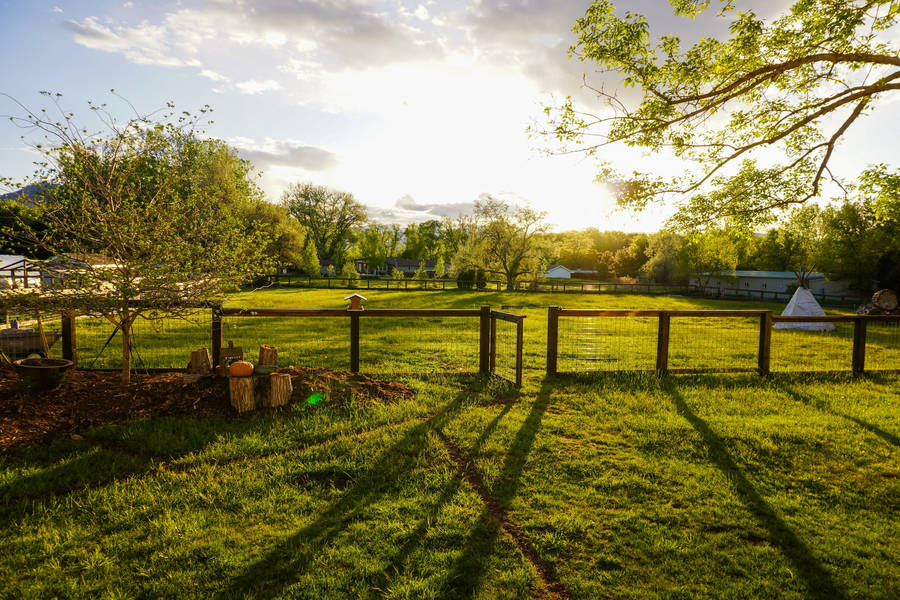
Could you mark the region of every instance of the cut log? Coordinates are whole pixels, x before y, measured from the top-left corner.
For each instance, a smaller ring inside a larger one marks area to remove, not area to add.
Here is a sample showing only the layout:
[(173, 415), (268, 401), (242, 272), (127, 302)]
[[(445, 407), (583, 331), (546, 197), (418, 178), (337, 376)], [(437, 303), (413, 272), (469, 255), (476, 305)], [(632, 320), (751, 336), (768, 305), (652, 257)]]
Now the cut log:
[(254, 386), (253, 377), (231, 377), (229, 380), (230, 402), (238, 413), (243, 413), (255, 409)]
[(204, 347), (197, 351), (191, 351), (190, 362), (188, 368), (188, 373), (194, 374), (205, 375), (209, 373), (212, 369), (212, 363), (210, 354), (208, 348)]
[(258, 364), (263, 365), (278, 366), (278, 348), (276, 347), (264, 344), (260, 346)]
[(872, 300), (873, 304), (886, 311), (892, 311), (898, 308), (898, 298), (896, 293), (889, 289), (883, 289), (876, 292), (875, 293)]
[(252, 376), (254, 381), (253, 385), (257, 406), (262, 407), (269, 406), (268, 399), (270, 391), (270, 375), (256, 375)]
[(265, 402), (266, 406), (273, 407), (288, 405), (293, 391), (290, 374), (286, 373), (272, 373), (268, 378), (268, 391)]

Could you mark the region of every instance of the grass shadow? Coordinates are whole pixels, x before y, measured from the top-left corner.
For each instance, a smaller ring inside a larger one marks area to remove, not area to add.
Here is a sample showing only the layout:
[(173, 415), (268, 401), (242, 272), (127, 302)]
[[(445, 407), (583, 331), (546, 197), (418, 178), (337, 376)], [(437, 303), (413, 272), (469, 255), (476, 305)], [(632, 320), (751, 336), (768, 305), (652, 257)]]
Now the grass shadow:
[(700, 436), (707, 448), (710, 460), (725, 476), (738, 497), (757, 520), (768, 532), (769, 541), (786, 557), (805, 584), (810, 598), (825, 600), (843, 599), (847, 596), (834, 580), (831, 574), (813, 554), (811, 550), (778, 514), (753, 485), (730, 454), (723, 439), (702, 419), (692, 411), (672, 381), (665, 381), (662, 386), (663, 391), (670, 397), (679, 415), (689, 422)]
[(785, 385), (780, 387), (794, 400), (828, 414), (841, 417), (872, 433), (887, 443), (900, 449), (900, 437), (885, 430), (872, 423), (834, 409), (830, 404), (801, 393), (789, 386)]
[[(458, 490), (463, 478), (459, 471), (448, 484), (444, 486), (438, 499), (429, 506), (427, 514), (405, 538), (400, 548), (387, 562), (386, 568), (383, 572), (383, 578), (378, 587), (384, 590), (402, 575), (405, 569), (405, 563), (410, 554), (424, 542), (424, 537), (430, 525), (438, 516), (443, 506), (451, 500)], [(473, 445), (473, 453), (477, 452), (494, 431), (513, 406), (511, 402), (506, 404), (481, 432)]]
[(371, 463), (370, 468), (357, 479), (337, 501), (332, 504), (311, 523), (275, 545), (262, 558), (251, 565), (241, 574), (227, 582), (224, 589), (216, 596), (223, 599), (248, 596), (263, 598), (274, 598), (280, 596), (286, 588), (300, 579), (308, 570), (316, 555), (316, 549), (325, 546), (354, 520), (364, 507), (390, 492), (399, 476), (413, 469), (426, 444), (426, 437), (431, 429), (440, 427), (448, 421), (469, 395), (463, 391), (429, 418), (411, 427), (402, 438), (386, 449)]
[[(464, 543), (462, 551), (450, 571), (446, 580), (453, 593), (450, 597), (457, 598), (474, 598), (487, 571), (488, 560), (491, 556), (502, 526), (489, 509), (485, 507)], [(545, 380), (540, 389), (528, 415), (516, 435), (507, 453), (498, 479), (499, 483), (493, 493), (494, 498), (499, 506), (506, 510), (514, 498), (520, 486), (520, 481), (524, 468), (545, 414), (550, 403), (550, 394), (552, 386), (549, 380)]]

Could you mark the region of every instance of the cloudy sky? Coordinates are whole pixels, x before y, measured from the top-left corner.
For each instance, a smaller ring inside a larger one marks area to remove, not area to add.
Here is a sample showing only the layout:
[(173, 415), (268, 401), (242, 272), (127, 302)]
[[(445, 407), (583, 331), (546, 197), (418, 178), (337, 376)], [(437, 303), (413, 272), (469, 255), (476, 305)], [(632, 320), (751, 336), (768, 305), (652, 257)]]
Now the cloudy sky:
[[(596, 164), (580, 155), (546, 156), (540, 151), (549, 142), (527, 137), (526, 128), (554, 98), (574, 94), (591, 101), (579, 88), (585, 65), (567, 59), (572, 22), (586, 10), (588, 0), (256, 0), (134, 1), (0, 0), (0, 90), (31, 107), (42, 105), (38, 90), (62, 91), (64, 107), (90, 118), (86, 100), (117, 102), (107, 93), (111, 87), (146, 113), (172, 102), (184, 110), (211, 104), (216, 122), (207, 132), (230, 142), (263, 173), (261, 182), (271, 200), (277, 200), (286, 184), (304, 179), (350, 191), (370, 208), (373, 217), (399, 222), (460, 213), (482, 194), (491, 193), (547, 211), (551, 222), (559, 229), (594, 227), (635, 231), (656, 229), (669, 212), (665, 206), (641, 215), (617, 212), (605, 190), (592, 182)], [(886, 158), (885, 122), (898, 124), (890, 109), (859, 124), (835, 160), (853, 170)], [(686, 41), (727, 32), (727, 22), (711, 16), (694, 21), (674, 18), (664, 0), (621, 0), (622, 7), (647, 14), (658, 33), (677, 32)], [(22, 177), (34, 170), (19, 129), (0, 123), (0, 175)], [(618, 151), (615, 157), (626, 171), (632, 162), (652, 160), (661, 173), (680, 168), (667, 160)], [(754, 3), (762, 14), (775, 14), (785, 2), (759, 0)], [(20, 114), (9, 100), (0, 97), (0, 114)]]

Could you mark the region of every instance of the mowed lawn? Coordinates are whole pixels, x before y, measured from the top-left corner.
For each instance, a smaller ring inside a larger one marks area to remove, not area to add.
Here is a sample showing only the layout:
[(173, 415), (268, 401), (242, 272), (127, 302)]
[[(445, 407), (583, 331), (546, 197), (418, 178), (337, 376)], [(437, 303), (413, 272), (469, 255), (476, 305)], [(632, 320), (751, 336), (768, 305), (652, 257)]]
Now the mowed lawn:
[[(368, 305), (437, 307), (517, 304), (526, 313), (526, 383), (521, 392), (477, 376), (439, 374), (441, 362), (420, 348), (450, 349), (445, 322), (392, 333), (363, 353), (363, 362), (394, 361), (393, 373), (417, 389), (416, 397), (394, 403), (298, 404), (283, 412), (228, 419), (162, 418), (88, 431), (83, 441), (65, 440), (0, 458), (0, 597), (33, 598), (544, 598), (897, 598), (900, 588), (900, 377), (778, 374), (764, 380), (753, 374), (656, 377), (643, 375), (543, 378), (546, 304), (638, 308), (735, 307), (731, 304), (607, 294), (598, 297), (374, 292)], [(295, 355), (346, 362), (343, 348), (299, 320), (242, 343), (297, 343)], [(244, 306), (343, 306), (341, 292), (273, 290), (235, 301)]]

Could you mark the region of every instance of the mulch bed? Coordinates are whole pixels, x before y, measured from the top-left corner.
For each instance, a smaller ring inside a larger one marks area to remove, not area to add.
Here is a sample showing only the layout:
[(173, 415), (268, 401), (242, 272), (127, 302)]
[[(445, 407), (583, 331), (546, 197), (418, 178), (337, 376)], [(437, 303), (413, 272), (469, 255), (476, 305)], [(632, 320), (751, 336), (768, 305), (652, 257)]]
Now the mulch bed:
[[(131, 384), (122, 385), (119, 372), (74, 370), (69, 372), (60, 386), (55, 389), (36, 393), (24, 391), (15, 371), (0, 367), (0, 454), (22, 447), (77, 433), (102, 424), (167, 415), (236, 416), (235, 410), (229, 405), (227, 379), (203, 379), (196, 383), (185, 385), (181, 373), (173, 372), (146, 374), (133, 374)], [(327, 404), (333, 406), (355, 401), (384, 403), (411, 397), (415, 392), (405, 384), (378, 380), (346, 372), (290, 366), (277, 371), (291, 374), (293, 389), (292, 402), (304, 401), (314, 393), (323, 393)]]

